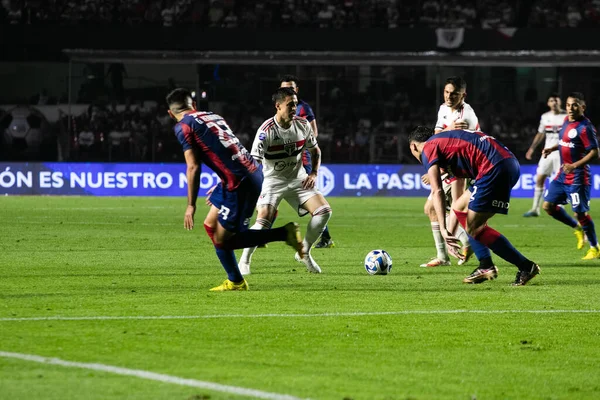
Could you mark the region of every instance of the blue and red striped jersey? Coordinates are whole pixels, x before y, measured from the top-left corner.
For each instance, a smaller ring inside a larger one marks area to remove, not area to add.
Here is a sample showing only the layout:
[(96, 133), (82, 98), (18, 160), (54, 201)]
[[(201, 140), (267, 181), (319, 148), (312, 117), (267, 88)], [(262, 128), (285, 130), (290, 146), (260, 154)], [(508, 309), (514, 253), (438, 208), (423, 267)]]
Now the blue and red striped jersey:
[[(591, 149), (598, 148), (595, 128), (591, 122), (587, 117), (582, 117), (580, 120), (571, 122), (566, 117), (559, 134), (559, 148), (561, 164), (571, 164), (580, 160), (588, 154)], [(578, 168), (567, 174), (561, 169), (554, 179), (565, 184), (579, 184), (590, 185), (591, 181), (590, 166), (587, 164)]]
[(311, 122), (316, 118), (312, 109), (305, 101), (299, 99), (297, 107), (296, 114), (296, 115), (305, 119), (310, 123)]
[(449, 170), (457, 177), (461, 177), (479, 179), (485, 175), (497, 164), (505, 159), (514, 158), (512, 152), (502, 144), (492, 137), (478, 131), (452, 130), (433, 135), (425, 144), (421, 156), (422, 163), (428, 169), (436, 163), (441, 168)]
[(244, 177), (257, 171), (258, 167), (257, 163), (236, 137), (224, 119), (220, 116), (211, 112), (197, 111), (185, 115), (181, 121), (175, 125), (174, 130), (177, 137), (182, 146), (184, 152), (191, 149), (199, 159), (219, 176), (225, 188), (230, 191), (236, 189)]

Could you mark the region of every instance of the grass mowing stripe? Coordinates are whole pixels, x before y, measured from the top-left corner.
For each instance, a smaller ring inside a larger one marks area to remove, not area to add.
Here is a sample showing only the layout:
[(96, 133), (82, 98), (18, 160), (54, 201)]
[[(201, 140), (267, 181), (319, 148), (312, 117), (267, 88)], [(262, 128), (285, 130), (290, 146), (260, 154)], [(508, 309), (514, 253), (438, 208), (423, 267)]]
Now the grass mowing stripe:
[(205, 389), (225, 393), (256, 398), (272, 400), (301, 400), (300, 398), (289, 395), (266, 392), (258, 390), (226, 385), (215, 383), (157, 373), (148, 371), (131, 369), (95, 363), (87, 363), (67, 361), (57, 358), (51, 358), (35, 355), (0, 351), (0, 357), (17, 359), (45, 364), (56, 365), (67, 367), (101, 371), (120, 375), (133, 376), (138, 378), (185, 386)]
[(179, 316), (173, 315), (151, 316), (85, 316), (77, 317), (59, 316), (37, 317), (12, 317), (0, 318), (0, 322), (53, 321), (82, 321), (105, 320), (166, 320), (189, 319), (244, 318), (297, 318), (326, 317), (347, 317), (370, 316), (417, 315), (422, 314), (430, 315), (435, 314), (544, 314), (571, 313), (594, 314), (600, 313), (600, 310), (589, 309), (555, 310), (476, 310), (458, 309), (456, 310), (412, 310), (381, 312), (355, 312), (300, 314), (278, 314), (274, 313), (264, 314), (246, 314), (198, 315), (183, 315)]

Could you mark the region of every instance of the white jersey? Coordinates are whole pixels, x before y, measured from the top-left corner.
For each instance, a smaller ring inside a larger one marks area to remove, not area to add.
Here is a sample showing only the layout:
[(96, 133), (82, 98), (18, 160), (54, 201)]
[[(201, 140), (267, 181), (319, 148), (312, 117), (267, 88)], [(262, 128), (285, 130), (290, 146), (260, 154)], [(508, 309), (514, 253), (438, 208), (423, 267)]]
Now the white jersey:
[(567, 114), (561, 110), (559, 114), (555, 114), (550, 111), (541, 115), (540, 124), (538, 128), (538, 133), (545, 133), (546, 137), (544, 148), (548, 148), (557, 145), (559, 141), (559, 133), (561, 129)]
[(436, 123), (435, 130), (441, 130), (445, 129), (457, 120), (461, 119), (468, 123), (468, 130), (472, 130), (476, 131), (480, 129), (478, 119), (472, 107), (468, 103), (463, 103), (457, 110), (453, 110), (444, 103), (440, 107), (438, 113), (438, 118)]
[(276, 121), (274, 116), (264, 122), (258, 130), (255, 137), (251, 151), (251, 155), (263, 164), (263, 173), (266, 178), (280, 178), (285, 180), (294, 179), (302, 179), (306, 178), (307, 174), (302, 164), (302, 154), (305, 148), (313, 148), (318, 145), (310, 124), (306, 119), (295, 116), (289, 129), (283, 129)]

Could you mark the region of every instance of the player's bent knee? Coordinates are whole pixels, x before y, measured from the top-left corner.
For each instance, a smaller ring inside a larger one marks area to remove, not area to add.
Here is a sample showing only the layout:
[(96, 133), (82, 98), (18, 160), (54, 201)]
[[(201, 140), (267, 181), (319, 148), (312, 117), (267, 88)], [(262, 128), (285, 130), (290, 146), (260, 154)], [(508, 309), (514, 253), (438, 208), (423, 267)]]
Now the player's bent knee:
[(544, 202), (542, 206), (543, 210), (548, 214), (551, 215), (556, 211), (556, 205), (548, 202)]

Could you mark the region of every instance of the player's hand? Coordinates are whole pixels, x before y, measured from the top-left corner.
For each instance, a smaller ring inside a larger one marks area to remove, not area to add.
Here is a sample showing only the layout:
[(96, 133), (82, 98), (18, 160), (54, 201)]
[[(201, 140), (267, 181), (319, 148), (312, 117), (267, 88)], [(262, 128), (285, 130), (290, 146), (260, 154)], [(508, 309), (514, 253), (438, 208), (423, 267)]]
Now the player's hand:
[(302, 184), (302, 188), (306, 190), (307, 189), (311, 189), (315, 187), (317, 178), (317, 174), (311, 172), (305, 179)]
[(452, 125), (451, 125), (453, 129), (466, 129), (468, 128), (468, 124), (465, 120), (459, 119), (458, 119), (454, 121)]
[(563, 172), (567, 174), (572, 172), (577, 167), (573, 164), (563, 164), (562, 168)]
[(525, 158), (528, 160), (532, 160), (533, 152), (534, 152), (533, 149), (530, 148), (526, 153)]
[(553, 149), (549, 148), (545, 148), (542, 150), (542, 154), (543, 158), (547, 158), (547, 156), (551, 154), (553, 151)]
[(441, 230), (442, 237), (443, 237), (450, 251), (454, 253), (456, 253), (461, 254), (461, 257), (457, 257), (459, 258), (463, 258), (460, 249), (461, 251), (462, 247), (462, 244), (459, 239), (454, 236), (444, 229), (445, 230)]
[(192, 230), (194, 226), (194, 215), (196, 210), (196, 206), (188, 205), (185, 213), (184, 220), (184, 228), (187, 230)]
[(427, 185), (431, 184), (430, 183), (429, 177), (428, 174), (424, 174), (426, 175), (422, 175), (421, 178), (422, 183), (426, 184)]
[(215, 189), (217, 185), (212, 186), (207, 192), (205, 200), (206, 205), (211, 206), (212, 206), (212, 203), (210, 201), (210, 197), (213, 192)]

